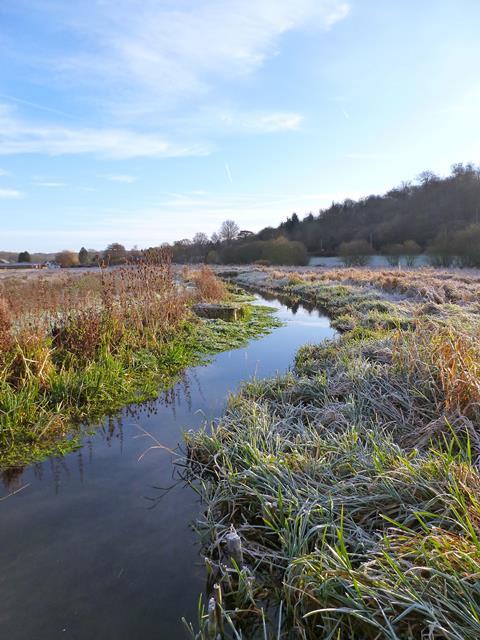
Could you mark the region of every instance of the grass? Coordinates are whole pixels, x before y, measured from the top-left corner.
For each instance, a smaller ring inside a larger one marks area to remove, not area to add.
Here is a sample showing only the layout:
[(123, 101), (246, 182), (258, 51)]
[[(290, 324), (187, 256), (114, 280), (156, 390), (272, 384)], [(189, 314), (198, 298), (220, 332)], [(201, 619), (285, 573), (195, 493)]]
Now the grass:
[[(190, 627), (191, 636), (203, 639), (223, 624), (226, 638), (389, 639), (446, 638), (452, 640), (472, 640), (480, 636), (480, 370), (480, 321), (476, 301), (465, 295), (455, 304), (450, 300), (433, 304), (418, 296), (394, 299), (375, 281), (341, 282), (341, 276), (316, 281), (265, 270), (262, 276), (239, 276), (239, 280), (319, 304), (346, 327), (337, 340), (302, 347), (297, 355), (294, 370), (281, 378), (247, 383), (238, 395), (232, 397), (224, 417), (214, 427), (186, 435), (190, 479), (205, 503), (205, 513), (197, 526), (203, 541), (213, 599), (206, 611), (200, 608), (198, 628)], [(236, 564), (226, 541), (233, 528), (241, 540), (242, 562)]]
[[(230, 293), (209, 269), (190, 272), (186, 281), (173, 272), (167, 255), (157, 261), (77, 276), (63, 276), (40, 280), (3, 280), (0, 301), (0, 469), (23, 465), (52, 454), (62, 454), (78, 446), (86, 424), (96, 423), (129, 403), (155, 398), (160, 391), (172, 385), (185, 367), (205, 361), (208, 354), (240, 346), (249, 339), (268, 331), (277, 322), (267, 310), (250, 307), (241, 296)], [(189, 309), (197, 301), (226, 300), (245, 306), (248, 311), (238, 323), (199, 320)]]

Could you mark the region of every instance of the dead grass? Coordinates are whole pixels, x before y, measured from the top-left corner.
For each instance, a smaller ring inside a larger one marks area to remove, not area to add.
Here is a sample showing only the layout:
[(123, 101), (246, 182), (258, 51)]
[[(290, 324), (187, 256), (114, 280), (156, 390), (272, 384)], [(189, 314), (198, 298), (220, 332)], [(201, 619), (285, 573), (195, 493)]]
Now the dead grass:
[(66, 436), (74, 423), (96, 418), (129, 402), (154, 395), (160, 386), (173, 378), (202, 350), (197, 339), (198, 322), (190, 311), (191, 304), (199, 299), (218, 298), (226, 293), (224, 286), (209, 270), (192, 274), (193, 287), (187, 288), (173, 273), (169, 254), (165, 252), (154, 259), (120, 267), (79, 274), (62, 272), (44, 277), (9, 277), (0, 280), (0, 461), (9, 464), (42, 456), (58, 435)]
[(474, 303), (480, 300), (480, 274), (474, 272), (468, 273), (456, 270), (441, 270), (426, 268), (412, 270), (404, 269), (373, 269), (365, 268), (348, 268), (308, 270), (296, 271), (284, 269), (263, 269), (269, 276), (275, 279), (283, 279), (287, 277), (306, 282), (335, 282), (376, 288), (386, 293), (395, 294), (419, 300), (441, 304), (450, 302), (457, 303)]
[(220, 279), (216, 277), (212, 269), (206, 266), (203, 266), (198, 269), (185, 269), (184, 273), (184, 277), (194, 283), (197, 289), (199, 298), (208, 301), (217, 301), (225, 299), (228, 293), (226, 286)]

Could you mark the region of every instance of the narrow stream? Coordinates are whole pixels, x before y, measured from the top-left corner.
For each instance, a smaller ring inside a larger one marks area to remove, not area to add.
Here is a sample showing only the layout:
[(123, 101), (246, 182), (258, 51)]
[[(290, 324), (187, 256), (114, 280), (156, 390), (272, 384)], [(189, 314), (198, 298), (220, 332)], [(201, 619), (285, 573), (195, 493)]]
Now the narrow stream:
[(182, 615), (195, 623), (198, 597), (203, 590), (205, 574), (197, 539), (189, 524), (202, 512), (196, 493), (174, 478), (171, 455), (160, 449), (146, 450), (154, 443), (144, 432), (149, 433), (166, 447), (175, 448), (182, 439), (182, 430), (199, 427), (204, 420), (220, 417), (229, 394), (251, 376), (266, 377), (288, 370), (299, 346), (308, 342), (318, 342), (334, 334), (326, 317), (301, 305), (287, 307), (283, 300), (257, 295), (258, 302), (275, 306), (284, 326), (243, 348), (217, 355), (209, 365), (188, 370), (183, 381), (167, 394), (150, 403), (128, 407), (85, 440), (81, 449), (61, 459), (53, 458), (24, 470), (22, 474), (5, 481), (4, 495), (18, 489), (17, 493), (0, 502), (0, 637), (12, 640), (53, 640), (57, 638), (117, 640), (183, 640), (187, 635), (181, 622)]

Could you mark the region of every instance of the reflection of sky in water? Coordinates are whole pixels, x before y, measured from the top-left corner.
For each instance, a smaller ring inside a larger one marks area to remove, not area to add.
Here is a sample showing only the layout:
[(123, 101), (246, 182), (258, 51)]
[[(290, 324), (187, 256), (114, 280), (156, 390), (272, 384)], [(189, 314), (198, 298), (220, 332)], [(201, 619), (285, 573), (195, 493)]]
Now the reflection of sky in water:
[(174, 474), (171, 455), (163, 449), (146, 450), (156, 443), (144, 433), (149, 433), (163, 445), (179, 452), (182, 430), (199, 427), (204, 421), (221, 416), (228, 394), (235, 391), (241, 382), (253, 376), (267, 377), (288, 369), (299, 346), (308, 342), (316, 342), (333, 335), (326, 318), (301, 306), (291, 311), (277, 301), (260, 301), (278, 309), (278, 316), (286, 325), (240, 349), (220, 354), (207, 366), (190, 369), (176, 387), (157, 400), (125, 408), (117, 417), (109, 419), (93, 435), (86, 437), (83, 448), (61, 459), (51, 459), (10, 476), (9, 491), (27, 485), (25, 489), (0, 503), (1, 518), (0, 539), (0, 627), (8, 640), (50, 640), (58, 637), (80, 639), (185, 638), (180, 617), (196, 620), (197, 598), (204, 585), (204, 572), (198, 553), (198, 541), (188, 524), (201, 512), (196, 493), (184, 486)]

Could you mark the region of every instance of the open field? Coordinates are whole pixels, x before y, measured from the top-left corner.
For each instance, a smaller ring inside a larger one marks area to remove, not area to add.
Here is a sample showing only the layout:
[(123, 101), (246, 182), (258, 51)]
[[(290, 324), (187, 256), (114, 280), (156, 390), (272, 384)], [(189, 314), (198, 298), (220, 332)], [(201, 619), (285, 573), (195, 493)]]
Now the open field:
[(267, 637), (308, 639), (425, 638), (472, 639), (480, 636), (480, 279), (478, 272), (418, 270), (412, 271), (356, 269), (325, 270), (247, 269), (236, 272), (235, 281), (325, 309), (341, 333), (338, 339), (318, 345), (307, 345), (298, 352), (293, 372), (278, 379), (248, 382), (239, 395), (231, 398), (228, 409), (214, 429), (186, 435), (190, 474), (205, 502), (204, 518), (199, 522), (211, 585), (216, 584), (208, 613), (200, 621), (199, 639), (212, 637), (223, 625), (233, 637)]
[(215, 301), (242, 304), (209, 269), (186, 270), (175, 275), (166, 254), (160, 263), (146, 262), (123, 268), (88, 271), (35, 271), (9, 275), (0, 279), (0, 466), (4, 468), (36, 460), (50, 453), (63, 453), (75, 447), (81, 431), (78, 426), (97, 422), (126, 404), (156, 397), (161, 390), (171, 385), (186, 366), (199, 362), (209, 354), (237, 346), (252, 336), (261, 333), (274, 323), (265, 310), (246, 306), (242, 319), (237, 322), (198, 319), (190, 310), (194, 303)]

